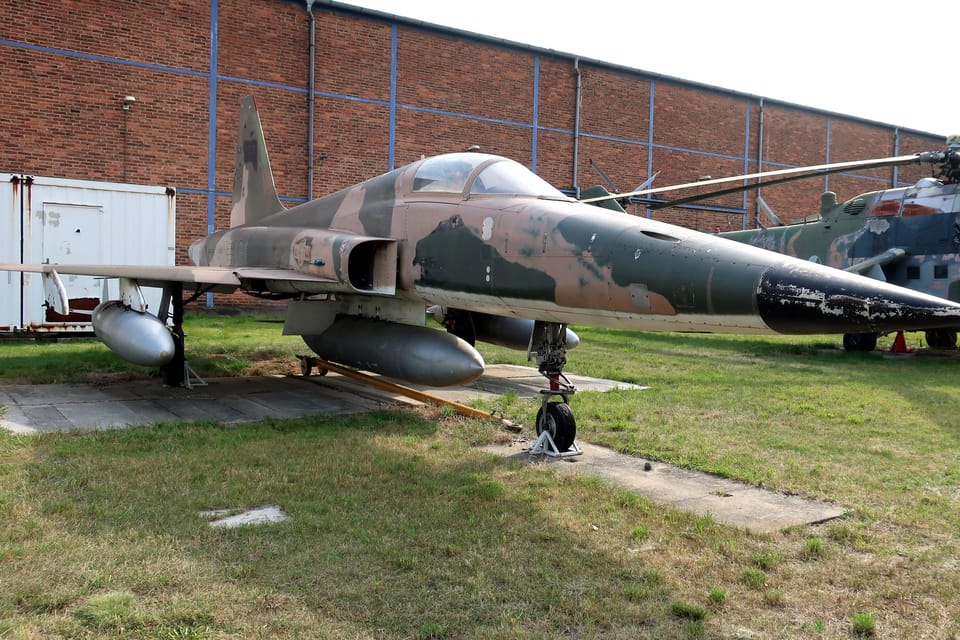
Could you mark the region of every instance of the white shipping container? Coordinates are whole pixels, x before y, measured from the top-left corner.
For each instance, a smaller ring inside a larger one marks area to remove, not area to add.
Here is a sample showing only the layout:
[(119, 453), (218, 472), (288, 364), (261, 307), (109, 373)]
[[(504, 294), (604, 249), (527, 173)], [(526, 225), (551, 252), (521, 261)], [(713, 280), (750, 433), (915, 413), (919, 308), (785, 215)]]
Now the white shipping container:
[[(159, 186), (108, 183), (0, 173), (0, 263), (19, 263), (175, 265), (176, 197), (175, 189)], [(44, 306), (42, 275), (0, 271), (0, 332), (90, 332), (89, 315), (60, 316)], [(60, 274), (73, 309), (91, 309), (102, 301), (120, 297), (117, 280)], [(156, 313), (162, 293), (157, 288), (142, 288), (150, 310)]]

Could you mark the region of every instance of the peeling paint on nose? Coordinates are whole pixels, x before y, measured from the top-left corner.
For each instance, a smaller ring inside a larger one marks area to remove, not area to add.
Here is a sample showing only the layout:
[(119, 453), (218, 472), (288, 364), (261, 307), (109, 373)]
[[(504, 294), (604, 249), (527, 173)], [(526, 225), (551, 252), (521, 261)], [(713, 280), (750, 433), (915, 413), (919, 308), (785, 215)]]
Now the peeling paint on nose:
[(860, 276), (821, 267), (807, 271), (795, 268), (772, 268), (765, 272), (758, 285), (756, 296), (758, 310), (765, 323), (775, 331), (787, 334), (813, 333), (819, 329), (845, 333), (884, 332), (956, 326), (958, 305), (947, 300)]

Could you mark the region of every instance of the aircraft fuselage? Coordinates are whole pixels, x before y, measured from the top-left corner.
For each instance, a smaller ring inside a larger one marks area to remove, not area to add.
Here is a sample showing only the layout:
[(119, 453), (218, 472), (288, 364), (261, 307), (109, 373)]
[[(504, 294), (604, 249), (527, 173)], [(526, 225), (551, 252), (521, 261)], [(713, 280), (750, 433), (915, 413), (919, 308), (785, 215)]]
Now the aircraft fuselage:
[[(190, 254), (200, 266), (292, 269), (300, 273), (348, 278), (348, 271), (366, 272), (348, 264), (346, 253), (337, 250), (338, 238), (382, 238), (396, 243), (396, 263), (371, 267), (371, 271), (396, 270), (386, 278), (395, 283), (394, 297), (472, 311), (555, 322), (641, 329), (741, 333), (792, 333), (874, 331), (888, 326), (894, 314), (906, 326), (915, 312), (927, 317), (940, 302), (917, 295), (908, 299), (876, 282), (728, 240), (579, 203), (561, 195), (482, 193), (478, 186), (490, 170), (527, 170), (501, 157), (451, 153), (451, 162), (467, 155), (473, 163), (459, 190), (440, 191), (416, 188), (428, 159), (248, 225), (235, 226), (196, 243)], [(352, 262), (376, 260), (372, 251), (350, 256)], [(300, 291), (310, 293), (308, 283)]]

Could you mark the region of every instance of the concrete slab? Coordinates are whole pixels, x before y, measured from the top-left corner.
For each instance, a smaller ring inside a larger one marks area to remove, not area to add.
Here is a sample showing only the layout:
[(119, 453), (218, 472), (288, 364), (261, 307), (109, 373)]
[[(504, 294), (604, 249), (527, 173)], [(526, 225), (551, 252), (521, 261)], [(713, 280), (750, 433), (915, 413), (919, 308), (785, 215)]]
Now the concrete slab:
[(22, 415), (31, 423), (39, 425), (44, 431), (59, 431), (72, 429), (73, 426), (57, 407), (49, 405), (39, 405), (35, 406), (22, 407)]
[(564, 458), (555, 458), (541, 454), (531, 455), (529, 450), (533, 443), (532, 439), (521, 436), (510, 443), (484, 447), (487, 452), (535, 464), (546, 465), (560, 472), (599, 476), (616, 485), (637, 492), (653, 501), (702, 515), (709, 514), (715, 522), (763, 533), (779, 531), (794, 526), (817, 523), (840, 517), (848, 511), (842, 506), (775, 492), (712, 475), (620, 453), (577, 440), (584, 455)]
[(363, 412), (377, 405), (369, 400), (334, 388), (319, 388), (298, 377), (273, 376), (269, 377), (211, 379), (206, 386), (196, 386), (192, 389), (164, 387), (158, 380), (131, 381), (104, 386), (67, 384), (39, 385), (8, 385), (0, 387), (0, 427), (19, 434), (59, 431), (84, 431), (188, 420), (213, 420), (223, 422), (245, 422), (271, 417), (285, 418), (316, 414)]
[[(99, 385), (65, 384), (0, 386), (0, 426), (15, 433), (34, 433), (56, 431), (86, 431), (185, 420), (213, 420), (223, 422), (253, 421), (269, 417), (292, 418), (306, 415), (356, 413), (403, 404), (418, 405), (422, 403), (332, 374), (325, 376), (278, 376), (210, 379), (205, 386), (195, 386), (191, 389), (164, 387), (158, 380), (145, 380)], [(465, 387), (428, 391), (448, 399), (469, 403), (478, 398), (492, 398), (511, 392), (520, 397), (536, 397), (544, 384), (543, 378), (533, 368), (505, 365), (491, 365), (484, 376)], [(613, 381), (571, 376), (571, 381), (582, 391), (641, 387)]]

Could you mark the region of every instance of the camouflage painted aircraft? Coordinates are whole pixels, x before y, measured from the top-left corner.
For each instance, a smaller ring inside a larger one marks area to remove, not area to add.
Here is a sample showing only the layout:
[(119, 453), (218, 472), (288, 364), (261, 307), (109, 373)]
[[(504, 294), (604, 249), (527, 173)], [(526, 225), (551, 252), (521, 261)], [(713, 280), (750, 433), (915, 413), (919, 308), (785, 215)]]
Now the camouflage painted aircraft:
[[(428, 387), (460, 384), (480, 376), (485, 364), (472, 343), (485, 340), (526, 351), (548, 381), (537, 417), (537, 432), (550, 432), (560, 452), (572, 447), (577, 426), (567, 400), (575, 390), (563, 373), (567, 350), (578, 343), (568, 324), (688, 332), (765, 333), (857, 333), (960, 325), (960, 304), (709, 235), (576, 202), (512, 159), (477, 153), (456, 153), (427, 158), (318, 199), (285, 210), (277, 195), (255, 102), (249, 96), (242, 101), (231, 226), (195, 242), (188, 251), (194, 266), (34, 265), (5, 264), (0, 269), (41, 273), (47, 300), (61, 314), (69, 311), (60, 273), (120, 278), (121, 299), (102, 302), (91, 316), (96, 334), (121, 357), (148, 366), (162, 366), (169, 385), (184, 382), (183, 305), (204, 293), (242, 291), (255, 296), (289, 299), (283, 333), (301, 336), (318, 357)], [(163, 287), (165, 299), (155, 316), (146, 309), (140, 286)], [(439, 307), (448, 333), (425, 326), (427, 306)]]
[[(838, 204), (836, 193), (827, 191), (822, 195), (819, 213), (795, 224), (718, 234), (726, 238), (809, 260), (955, 301), (960, 301), (960, 137), (948, 140), (948, 152), (933, 155), (940, 158), (940, 168), (935, 177), (923, 178), (912, 186), (865, 193)], [(927, 343), (932, 347), (951, 348), (956, 346), (958, 327), (925, 327)], [(849, 350), (874, 350), (877, 342), (877, 332), (844, 334), (844, 346)]]

